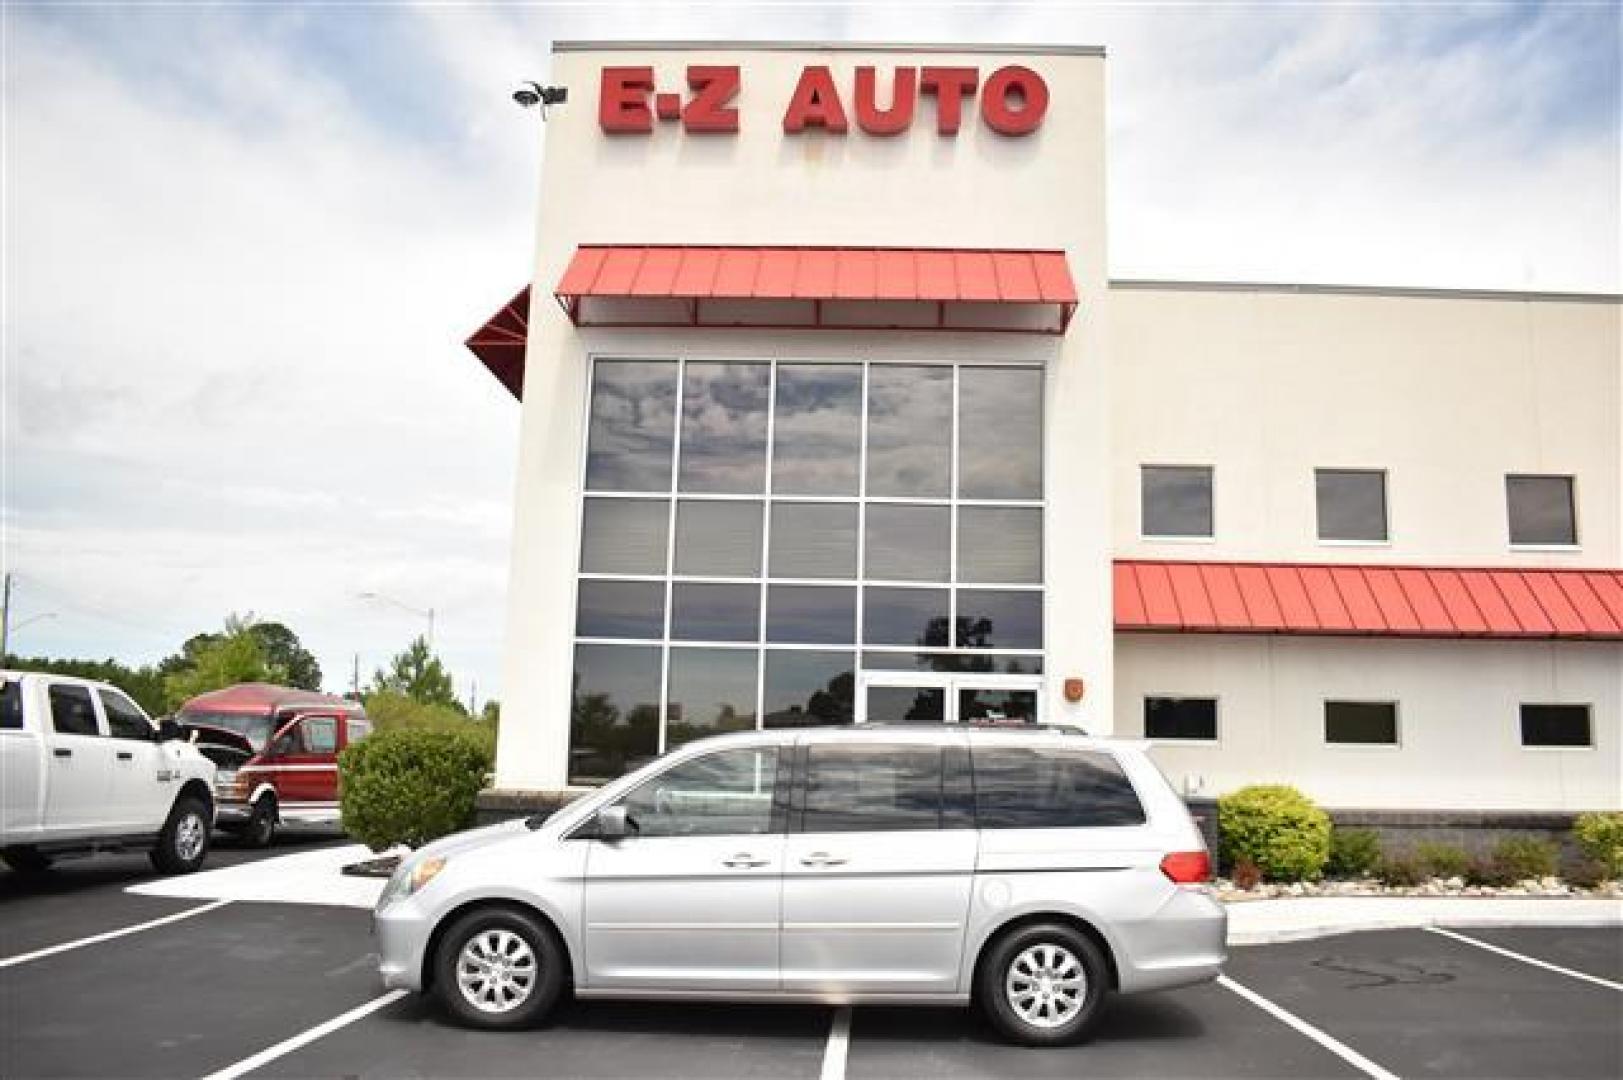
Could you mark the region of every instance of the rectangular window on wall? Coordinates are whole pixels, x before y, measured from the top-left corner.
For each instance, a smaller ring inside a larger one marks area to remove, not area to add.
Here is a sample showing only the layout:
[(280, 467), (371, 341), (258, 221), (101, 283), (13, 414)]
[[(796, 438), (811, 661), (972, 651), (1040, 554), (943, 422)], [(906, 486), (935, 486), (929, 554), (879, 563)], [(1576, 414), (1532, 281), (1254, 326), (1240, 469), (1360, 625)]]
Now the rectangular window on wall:
[(1547, 546), (1574, 546), (1578, 543), (1572, 477), (1561, 475), (1507, 475), (1506, 480), (1507, 508), (1510, 542), (1514, 545)]
[(767, 412), (771, 368), (767, 363), (686, 363), (683, 384), (679, 490), (685, 492), (758, 494), (765, 491)]
[(666, 749), (671, 748), (700, 737), (731, 731), (755, 729), (759, 652), (755, 649), (693, 648), (673, 648), (670, 653), (669, 686), (666, 709)]
[(1521, 744), (1525, 747), (1552, 747), (1585, 748), (1592, 746), (1591, 711), (1587, 704), (1521, 704), (1520, 709)]
[(1324, 706), (1325, 742), (1332, 745), (1398, 746), (1399, 740), (1397, 705), (1392, 702), (1327, 701)]
[(1147, 465), (1141, 467), (1141, 534), (1148, 538), (1212, 538), (1214, 534), (1213, 468), (1209, 466), (1177, 466)]
[(872, 496), (915, 497), (945, 497), (949, 494), (953, 401), (953, 370), (946, 366), (872, 365), (869, 370), (867, 433), (867, 495)]
[(860, 482), (863, 369), (860, 365), (803, 364), (779, 364), (776, 383), (772, 469), (772, 491), (777, 494), (821, 496), (857, 496)]
[(576, 646), (568, 777), (572, 785), (598, 785), (652, 760), (659, 752), (660, 725), (661, 650), (658, 646), (588, 645)]
[(601, 360), (594, 363), (585, 483), (589, 491), (668, 491), (670, 487), (678, 365), (669, 361), (642, 362)]
[(1386, 474), (1380, 470), (1316, 469), (1315, 476), (1318, 539), (1325, 541), (1383, 543), (1388, 541)]
[(958, 493), (961, 498), (983, 500), (1040, 500), (1043, 496), (1042, 439), (1043, 371), (1035, 368), (966, 367), (960, 368)]
[(1144, 736), (1149, 739), (1212, 742), (1217, 741), (1217, 701), (1212, 698), (1162, 697), (1144, 698)]

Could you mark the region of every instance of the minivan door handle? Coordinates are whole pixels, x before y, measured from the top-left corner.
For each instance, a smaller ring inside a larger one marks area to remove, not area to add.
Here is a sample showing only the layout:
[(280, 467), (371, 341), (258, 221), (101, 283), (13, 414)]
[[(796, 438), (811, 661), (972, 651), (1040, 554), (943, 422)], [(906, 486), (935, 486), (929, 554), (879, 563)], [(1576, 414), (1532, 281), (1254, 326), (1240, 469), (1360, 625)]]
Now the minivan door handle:
[(741, 852), (728, 859), (723, 860), (723, 865), (732, 868), (754, 868), (767, 865), (769, 860), (765, 858), (758, 858), (747, 852)]
[(800, 858), (801, 865), (811, 867), (824, 867), (844, 865), (847, 860), (843, 857), (834, 856), (824, 852), (815, 852)]

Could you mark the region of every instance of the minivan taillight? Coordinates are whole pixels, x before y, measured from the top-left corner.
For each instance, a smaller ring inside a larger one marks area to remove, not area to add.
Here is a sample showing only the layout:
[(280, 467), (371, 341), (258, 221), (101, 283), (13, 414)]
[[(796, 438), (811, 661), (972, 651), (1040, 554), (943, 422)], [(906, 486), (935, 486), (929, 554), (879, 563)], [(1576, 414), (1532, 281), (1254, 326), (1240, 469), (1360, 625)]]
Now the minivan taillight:
[(1160, 868), (1167, 878), (1176, 884), (1185, 885), (1203, 884), (1209, 880), (1211, 875), (1211, 867), (1209, 855), (1205, 850), (1169, 853), (1161, 860)]

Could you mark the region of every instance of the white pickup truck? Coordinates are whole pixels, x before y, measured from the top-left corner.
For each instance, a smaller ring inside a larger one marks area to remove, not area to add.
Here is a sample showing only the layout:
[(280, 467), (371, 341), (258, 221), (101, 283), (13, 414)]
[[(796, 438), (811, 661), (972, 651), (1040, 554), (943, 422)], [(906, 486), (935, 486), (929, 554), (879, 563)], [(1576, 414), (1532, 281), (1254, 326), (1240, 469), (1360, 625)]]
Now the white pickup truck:
[(164, 874), (196, 871), (206, 857), (214, 814), (214, 764), (182, 738), (172, 721), (158, 726), (129, 697), (106, 683), (52, 674), (0, 671), (0, 857), (16, 871), (44, 871), (56, 857), (118, 849), (148, 849), (154, 866)]

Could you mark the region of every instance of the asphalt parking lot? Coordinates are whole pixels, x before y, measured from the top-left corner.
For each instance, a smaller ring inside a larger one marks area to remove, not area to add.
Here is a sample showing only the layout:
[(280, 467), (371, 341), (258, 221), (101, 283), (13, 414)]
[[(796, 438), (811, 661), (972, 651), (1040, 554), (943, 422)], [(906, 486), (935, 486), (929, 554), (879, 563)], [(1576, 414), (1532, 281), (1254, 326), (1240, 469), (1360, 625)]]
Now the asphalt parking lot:
[[(1005, 1046), (971, 1013), (955, 1010), (567, 1003), (547, 1028), (502, 1035), (458, 1030), (415, 996), (382, 996), (376, 980), (366, 911), (350, 908), (236, 902), (223, 904), (132, 895), (124, 887), (152, 878), (143, 856), (118, 856), (73, 863), (33, 881), (0, 872), (0, 1076), (199, 1077), (211, 1076), (332, 1077), (854, 1078), (1117, 1077), (1615, 1077), (1623, 1073), (1623, 935), (1617, 928), (1469, 930), (1462, 939), (1422, 930), (1375, 932), (1235, 950), (1226, 983), (1115, 1001), (1095, 1040), (1082, 1047), (1040, 1051)], [(265, 855), (219, 848), (211, 868)], [(1490, 945), (1567, 970), (1563, 972), (1490, 951), (1473, 942)], [(282, 840), (270, 855), (308, 849), (313, 841)], [(181, 918), (110, 938), (101, 935), (176, 915)]]

